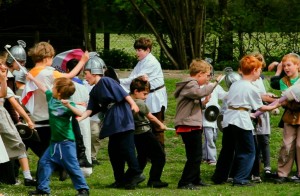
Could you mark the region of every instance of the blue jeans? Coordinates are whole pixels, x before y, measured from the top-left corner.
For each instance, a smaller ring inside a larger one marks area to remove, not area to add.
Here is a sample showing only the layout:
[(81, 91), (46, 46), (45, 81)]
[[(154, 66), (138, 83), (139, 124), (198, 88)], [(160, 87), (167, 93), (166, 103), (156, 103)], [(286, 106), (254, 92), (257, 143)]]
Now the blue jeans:
[(37, 189), (45, 192), (50, 193), (50, 188), (49, 186), (51, 174), (58, 165), (66, 169), (71, 179), (76, 190), (85, 189), (89, 190), (89, 188), (84, 177), (79, 165), (77, 158), (76, 150), (76, 146), (75, 142), (71, 141), (64, 141), (56, 143), (52, 143), (47, 149), (39, 161), (38, 172), (38, 184)]
[(233, 183), (248, 183), (249, 181), (249, 177), (254, 163), (255, 157), (255, 145), (253, 135), (251, 130), (245, 130), (238, 127), (234, 125), (229, 125), (228, 129), (229, 128), (233, 131), (234, 145), (235, 152), (234, 165), (234, 169), (233, 174), (234, 173)]

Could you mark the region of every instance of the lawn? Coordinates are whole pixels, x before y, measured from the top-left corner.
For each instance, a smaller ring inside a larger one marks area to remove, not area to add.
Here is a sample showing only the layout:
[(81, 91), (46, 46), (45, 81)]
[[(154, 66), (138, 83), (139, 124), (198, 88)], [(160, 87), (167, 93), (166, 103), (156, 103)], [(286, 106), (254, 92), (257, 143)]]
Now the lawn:
[[(127, 190), (106, 188), (107, 185), (111, 184), (114, 180), (111, 166), (108, 158), (107, 149), (107, 139), (102, 140), (102, 148), (98, 156), (101, 163), (99, 166), (95, 166), (92, 175), (86, 179), (91, 189), (89, 194), (94, 196), (103, 195), (126, 195), (130, 196), (134, 195), (138, 196), (143, 195), (219, 195), (291, 195), (300, 195), (300, 184), (286, 183), (287, 184), (278, 185), (271, 182), (265, 182), (258, 184), (254, 187), (233, 187), (229, 184), (219, 185), (214, 185), (202, 188), (196, 191), (188, 190), (177, 190), (177, 184), (179, 179), (185, 162), (185, 153), (181, 138), (176, 135), (174, 131), (166, 131), (166, 148), (167, 160), (162, 177), (162, 180), (169, 183), (169, 187), (161, 189), (147, 188), (147, 180), (139, 185), (135, 190)], [(272, 171), (276, 170), (278, 150), (281, 144), (281, 130), (277, 126), (280, 116), (271, 116), (271, 124), (272, 130), (270, 143), (271, 149), (271, 153)], [(181, 76), (176, 78), (168, 77), (165, 80), (168, 92), (168, 108), (166, 114), (166, 124), (169, 128), (174, 126), (173, 122), (176, 103), (173, 94), (176, 82), (181, 80), (180, 78), (184, 77), (186, 73), (182, 73)], [(64, 182), (60, 182), (56, 173), (54, 173), (51, 179), (51, 183), (52, 195), (64, 196), (67, 195), (75, 195), (76, 191), (73, 187), (70, 179), (68, 179)], [(16, 186), (0, 185), (0, 192), (9, 195), (27, 195), (28, 190), (33, 190), (33, 188), (20, 185)], [(213, 173), (215, 166), (211, 166), (206, 164), (201, 164), (202, 180), (208, 183), (211, 183), (210, 178)], [(37, 159), (35, 155), (29, 150), (29, 156), (33, 175), (35, 173), (36, 164)], [(222, 132), (220, 132), (217, 142), (217, 147), (220, 151), (221, 145)], [(144, 174), (148, 177), (149, 168), (150, 164), (148, 164), (144, 172)], [(22, 181), (23, 179), (21, 172), (19, 176)], [(268, 76), (272, 73), (265, 73)]]

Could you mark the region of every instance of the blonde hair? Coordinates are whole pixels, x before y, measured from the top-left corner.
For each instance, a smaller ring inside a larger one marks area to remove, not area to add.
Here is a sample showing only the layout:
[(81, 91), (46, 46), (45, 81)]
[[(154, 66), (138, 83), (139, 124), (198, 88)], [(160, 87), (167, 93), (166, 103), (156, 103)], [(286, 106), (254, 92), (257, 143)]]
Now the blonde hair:
[(60, 93), (60, 98), (64, 99), (68, 99), (69, 98), (74, 94), (75, 90), (75, 86), (72, 80), (68, 78), (62, 77), (54, 80), (54, 84), (53, 84), (58, 93)]
[(300, 58), (298, 54), (294, 53), (290, 53), (283, 56), (285, 57), (282, 58), (282, 62), (290, 61), (294, 63), (295, 64), (299, 65), (300, 63)]
[(265, 68), (266, 67), (266, 63), (264, 58), (262, 54), (258, 52), (254, 52), (249, 54), (255, 57), (260, 61), (262, 62), (262, 68)]
[(211, 65), (204, 60), (198, 59), (193, 59), (189, 67), (190, 75), (190, 76), (194, 76), (200, 72), (201, 73), (209, 73), (211, 70)]
[(36, 44), (31, 48), (29, 49), (28, 54), (32, 59), (33, 63), (41, 62), (44, 59), (50, 57), (54, 57), (55, 53), (55, 51), (53, 47), (50, 43), (46, 42), (40, 42)]
[(244, 75), (248, 75), (255, 69), (257, 69), (262, 67), (262, 61), (259, 60), (259, 59), (252, 55), (247, 55), (243, 57), (240, 61), (240, 70)]

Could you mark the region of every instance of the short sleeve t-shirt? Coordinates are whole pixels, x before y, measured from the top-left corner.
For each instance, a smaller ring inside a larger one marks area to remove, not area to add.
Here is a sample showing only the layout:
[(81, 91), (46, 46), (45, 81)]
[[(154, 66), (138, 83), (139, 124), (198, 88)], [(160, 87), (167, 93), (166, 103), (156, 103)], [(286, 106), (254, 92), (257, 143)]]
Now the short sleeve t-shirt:
[(136, 99), (134, 100), (139, 108), (139, 112), (137, 113), (133, 113), (135, 125), (135, 134), (141, 134), (149, 131), (150, 129), (151, 131), (150, 122), (146, 116), (147, 115), (151, 112), (150, 111), (145, 102), (146, 101), (144, 101), (140, 99)]
[[(75, 137), (74, 133), (72, 129), (71, 117), (73, 116), (73, 112), (68, 108), (63, 105), (60, 100), (57, 99), (52, 96), (52, 91), (48, 90), (45, 92), (48, 105), (49, 119), (51, 130), (51, 142), (58, 142), (62, 141), (67, 140), (75, 141)], [(75, 103), (71, 102), (69, 103), (73, 106), (75, 106)]]

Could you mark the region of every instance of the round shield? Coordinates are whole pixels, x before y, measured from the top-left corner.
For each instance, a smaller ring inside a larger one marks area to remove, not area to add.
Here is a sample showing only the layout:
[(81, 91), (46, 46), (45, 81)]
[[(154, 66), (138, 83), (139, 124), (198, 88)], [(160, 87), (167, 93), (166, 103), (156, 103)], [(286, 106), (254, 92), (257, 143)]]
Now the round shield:
[(22, 140), (31, 139), (38, 141), (40, 140), (39, 136), (36, 130), (34, 129), (30, 129), (27, 125), (23, 124), (17, 124), (16, 127)]
[(222, 114), (218, 116), (217, 119), (217, 125), (218, 129), (222, 132), (223, 130), (222, 123), (223, 119), (223, 115)]
[(220, 112), (218, 107), (213, 105), (212, 105), (208, 107), (207, 107), (205, 111), (204, 115), (207, 121), (211, 122), (216, 121), (217, 117), (218, 117), (219, 113)]

